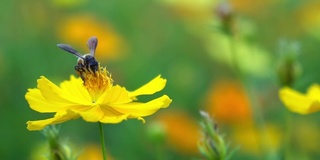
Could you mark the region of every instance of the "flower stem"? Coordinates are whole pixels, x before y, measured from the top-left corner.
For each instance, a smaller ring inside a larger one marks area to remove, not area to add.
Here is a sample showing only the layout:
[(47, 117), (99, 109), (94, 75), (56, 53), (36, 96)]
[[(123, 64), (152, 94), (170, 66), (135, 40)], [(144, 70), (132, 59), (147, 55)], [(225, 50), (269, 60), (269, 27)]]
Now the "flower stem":
[(255, 126), (258, 129), (263, 131), (261, 136), (260, 134), (259, 136), (260, 146), (263, 152), (263, 153), (266, 157), (266, 159), (278, 159), (277, 155), (274, 152), (271, 148), (270, 139), (270, 138), (266, 132), (266, 126), (261, 107), (257, 101), (255, 94), (256, 96), (256, 94), (254, 90), (243, 73), (238, 63), (238, 59), (236, 51), (236, 40), (234, 36), (235, 35), (230, 35), (230, 46), (232, 59), (232, 63), (235, 69), (235, 73), (238, 77), (242, 83), (246, 92), (248, 95), (249, 100), (251, 104)]
[(104, 135), (103, 125), (100, 121), (99, 124), (100, 133), (101, 141), (101, 147), (103, 156), (103, 160), (107, 160), (106, 149)]

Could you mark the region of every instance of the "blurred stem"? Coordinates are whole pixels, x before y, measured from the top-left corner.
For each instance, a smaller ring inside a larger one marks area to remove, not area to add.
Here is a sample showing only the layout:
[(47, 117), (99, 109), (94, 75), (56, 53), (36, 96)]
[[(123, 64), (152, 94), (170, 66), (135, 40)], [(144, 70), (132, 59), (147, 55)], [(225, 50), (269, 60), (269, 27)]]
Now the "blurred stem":
[(165, 158), (164, 154), (165, 152), (163, 149), (162, 145), (157, 144), (156, 146), (157, 158), (159, 160), (164, 160)]
[(232, 58), (232, 62), (235, 72), (236, 75), (238, 76), (244, 87), (246, 92), (248, 95), (251, 106), (251, 107), (253, 114), (254, 124), (257, 129), (262, 131), (262, 135), (259, 136), (259, 141), (262, 143), (259, 143), (264, 155), (266, 156), (266, 159), (275, 160), (273, 159), (278, 159), (272, 150), (270, 150), (271, 147), (270, 142), (270, 138), (267, 133), (266, 131), (265, 123), (262, 112), (261, 108), (259, 105), (255, 96), (254, 89), (252, 89), (250, 85), (247, 81), (245, 76), (242, 72), (240, 67), (238, 63), (238, 58), (236, 50), (236, 40), (234, 35), (233, 34), (229, 34), (230, 40), (230, 49)]
[[(292, 137), (293, 129), (294, 120), (291, 113), (286, 110), (284, 112), (286, 125), (284, 141), (284, 147), (283, 145), (284, 149), (284, 157), (285, 159), (289, 159), (294, 155), (292, 150), (291, 141)], [(292, 87), (293, 87), (292, 84), (287, 86)]]
[(239, 67), (238, 62), (237, 58), (238, 59), (236, 51), (235, 38), (231, 33), (230, 35), (230, 46), (231, 58), (232, 64), (234, 68), (234, 72), (235, 70), (237, 77), (238, 75), (241, 81), (243, 79), (240, 68)]
[(286, 111), (285, 115), (286, 117), (286, 130), (284, 142), (284, 158), (287, 159), (291, 157), (289, 156), (294, 154), (292, 154), (291, 145), (290, 141), (291, 143), (292, 133), (291, 135), (292, 131), (292, 127), (293, 129), (292, 123), (293, 125), (293, 120), (290, 112)]
[(106, 149), (104, 136), (104, 132), (103, 125), (100, 121), (99, 123), (100, 135), (101, 139), (101, 143), (103, 158), (103, 160), (107, 160)]

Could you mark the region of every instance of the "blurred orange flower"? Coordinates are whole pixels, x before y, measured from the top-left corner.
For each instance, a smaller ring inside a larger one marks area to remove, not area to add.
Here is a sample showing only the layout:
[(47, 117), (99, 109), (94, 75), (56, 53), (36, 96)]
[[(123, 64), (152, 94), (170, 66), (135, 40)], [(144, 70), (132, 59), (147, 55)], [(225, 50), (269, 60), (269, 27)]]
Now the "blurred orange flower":
[(126, 47), (122, 38), (110, 25), (101, 20), (97, 20), (95, 17), (88, 15), (80, 15), (68, 17), (62, 20), (57, 26), (57, 33), (62, 42), (67, 42), (76, 48), (79, 48), (79, 50), (83, 50), (88, 49), (83, 46), (89, 37), (96, 36), (99, 40), (99, 46), (96, 51), (96, 58), (102, 60), (116, 58), (120, 56), (124, 51)]
[(200, 127), (196, 121), (189, 115), (183, 111), (179, 110), (180, 111), (163, 112), (165, 113), (160, 114), (156, 120), (158, 124), (159, 123), (163, 125), (166, 135), (167, 139), (167, 143), (173, 148), (182, 153), (190, 155), (198, 155), (199, 153), (198, 147), (197, 145), (201, 135), (200, 134)]
[(219, 123), (234, 124), (238, 124), (243, 123), (252, 122), (252, 115), (248, 98), (245, 92), (240, 84), (236, 81), (222, 80), (213, 85), (208, 94), (207, 99), (206, 109), (211, 116)]

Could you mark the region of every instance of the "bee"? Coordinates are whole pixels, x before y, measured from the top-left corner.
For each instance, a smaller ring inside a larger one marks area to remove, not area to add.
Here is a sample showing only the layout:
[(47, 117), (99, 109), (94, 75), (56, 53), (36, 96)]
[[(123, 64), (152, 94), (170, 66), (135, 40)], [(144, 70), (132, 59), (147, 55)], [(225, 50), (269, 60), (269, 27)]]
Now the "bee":
[(87, 71), (95, 72), (99, 69), (99, 65), (94, 56), (95, 56), (95, 52), (98, 42), (97, 38), (96, 37), (92, 37), (88, 40), (87, 45), (88, 49), (89, 47), (90, 53), (83, 55), (82, 55), (71, 46), (66, 44), (57, 44), (58, 47), (78, 57), (77, 64), (75, 67), (75, 69), (78, 75), (84, 80), (84, 72)]

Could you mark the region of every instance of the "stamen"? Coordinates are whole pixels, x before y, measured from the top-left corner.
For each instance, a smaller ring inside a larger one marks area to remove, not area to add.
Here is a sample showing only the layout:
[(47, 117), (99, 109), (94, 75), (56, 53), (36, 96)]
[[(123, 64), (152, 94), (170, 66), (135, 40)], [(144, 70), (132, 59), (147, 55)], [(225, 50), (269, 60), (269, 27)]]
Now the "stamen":
[(95, 72), (94, 72), (89, 69), (84, 68), (84, 72), (82, 72), (83, 79), (84, 81), (84, 85), (87, 89), (89, 92), (91, 96), (93, 101), (96, 101), (98, 97), (102, 95), (103, 92), (111, 87), (113, 83), (113, 81), (110, 74), (107, 70), (106, 67), (100, 67), (100, 63), (98, 67), (99, 69)]

